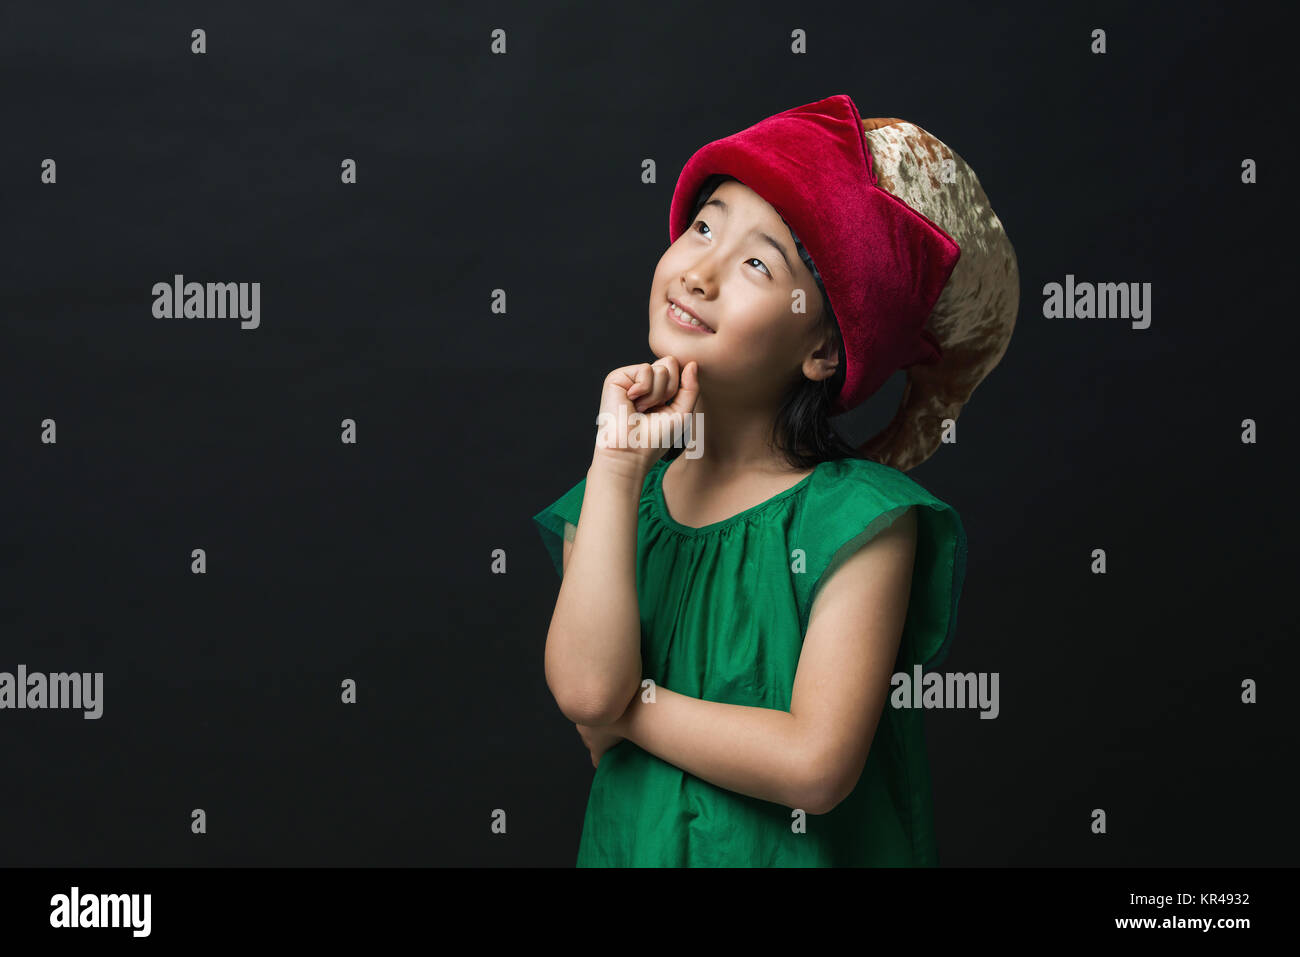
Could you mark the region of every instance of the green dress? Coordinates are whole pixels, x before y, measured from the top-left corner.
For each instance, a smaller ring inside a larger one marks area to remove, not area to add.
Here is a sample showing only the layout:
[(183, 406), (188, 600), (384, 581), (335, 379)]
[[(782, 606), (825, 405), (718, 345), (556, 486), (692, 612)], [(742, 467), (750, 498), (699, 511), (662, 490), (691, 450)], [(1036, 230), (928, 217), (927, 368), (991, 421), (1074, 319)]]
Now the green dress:
[[(838, 565), (910, 506), (919, 506), (917, 552), (908, 612), (894, 673), (935, 666), (945, 657), (953, 634), (966, 561), (966, 535), (958, 514), (900, 471), (861, 458), (823, 462), (795, 486), (725, 520), (697, 528), (677, 524), (667, 511), (660, 482), (669, 461), (661, 458), (647, 474), (639, 503), (636, 566), (643, 676), (672, 691), (707, 700), (788, 711), (800, 652), (814, 597)], [(807, 815), (799, 834), (793, 809), (715, 786), (624, 740), (603, 754), (592, 782), (577, 859), (578, 867), (934, 866), (938, 863), (922, 709), (893, 707), (888, 697), (862, 774), (852, 794), (825, 815)], [(533, 518), (560, 575), (565, 524), (578, 525), (586, 478)]]

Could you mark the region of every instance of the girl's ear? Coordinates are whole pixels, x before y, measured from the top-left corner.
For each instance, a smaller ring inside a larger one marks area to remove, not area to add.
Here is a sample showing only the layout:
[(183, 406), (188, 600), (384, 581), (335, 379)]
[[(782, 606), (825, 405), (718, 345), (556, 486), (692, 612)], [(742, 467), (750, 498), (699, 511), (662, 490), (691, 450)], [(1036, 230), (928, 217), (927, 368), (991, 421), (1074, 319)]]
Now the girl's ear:
[(817, 381), (831, 378), (838, 370), (841, 359), (839, 352), (835, 345), (833, 334), (828, 334), (823, 340), (805, 360), (803, 364), (803, 372), (810, 379)]

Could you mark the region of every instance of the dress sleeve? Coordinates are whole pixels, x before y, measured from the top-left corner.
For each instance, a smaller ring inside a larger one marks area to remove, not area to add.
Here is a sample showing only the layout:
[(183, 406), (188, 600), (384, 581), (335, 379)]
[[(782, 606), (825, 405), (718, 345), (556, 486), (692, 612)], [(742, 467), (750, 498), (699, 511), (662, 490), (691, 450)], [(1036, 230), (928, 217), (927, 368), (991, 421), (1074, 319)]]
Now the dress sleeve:
[(916, 663), (929, 670), (945, 660), (955, 633), (959, 597), (964, 581), (967, 558), (967, 537), (958, 512), (897, 470), (878, 466), (861, 482), (850, 482), (837, 489), (833, 499), (823, 499), (825, 521), (817, 523), (829, 531), (817, 537), (809, 557), (809, 569), (822, 568), (813, 580), (807, 605), (809, 609), (824, 583), (858, 550), (913, 506), (917, 511), (917, 545), (908, 610), (897, 665), (910, 670)]
[(555, 566), (558, 575), (563, 576), (563, 540), (573, 540), (584, 496), (586, 479), (584, 478), (552, 504), (533, 516), (544, 544)]

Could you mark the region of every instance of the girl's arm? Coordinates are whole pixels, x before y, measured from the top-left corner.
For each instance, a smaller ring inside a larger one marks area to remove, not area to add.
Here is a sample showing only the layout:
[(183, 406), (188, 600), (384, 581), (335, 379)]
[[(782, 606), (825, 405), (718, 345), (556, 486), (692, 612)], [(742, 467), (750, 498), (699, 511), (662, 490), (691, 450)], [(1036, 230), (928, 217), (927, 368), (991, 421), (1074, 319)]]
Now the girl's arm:
[(616, 722), (640, 684), (641, 673), (639, 609), (635, 583), (635, 564), (638, 508), (646, 473), (644, 465), (628, 456), (607, 455), (598, 449), (588, 470), (579, 524), (572, 544), (566, 543), (562, 582), (546, 640), (544, 665), (547, 683), (565, 717), (576, 723), (597, 726)]
[(862, 772), (888, 693), (908, 606), (916, 541), (916, 508), (911, 508), (849, 559), (825, 582), (814, 603), (794, 682), (790, 712), (700, 700), (656, 686), (653, 704), (636, 695), (613, 729), (651, 754), (719, 787), (815, 814), (827, 813), (853, 790)]

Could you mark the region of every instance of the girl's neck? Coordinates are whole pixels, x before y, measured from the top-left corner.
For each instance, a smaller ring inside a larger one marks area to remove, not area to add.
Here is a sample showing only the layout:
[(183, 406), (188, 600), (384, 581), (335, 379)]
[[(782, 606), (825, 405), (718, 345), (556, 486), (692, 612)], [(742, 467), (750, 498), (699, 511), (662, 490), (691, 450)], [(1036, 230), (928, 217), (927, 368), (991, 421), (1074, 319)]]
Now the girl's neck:
[(710, 482), (724, 481), (735, 476), (759, 474), (783, 475), (798, 471), (775, 447), (772, 441), (776, 410), (742, 411), (715, 407), (706, 411), (702, 400), (696, 403), (695, 413), (703, 419), (703, 435), (699, 444), (700, 456), (688, 459), (685, 451), (672, 462), (675, 477), (687, 472), (701, 481)]

